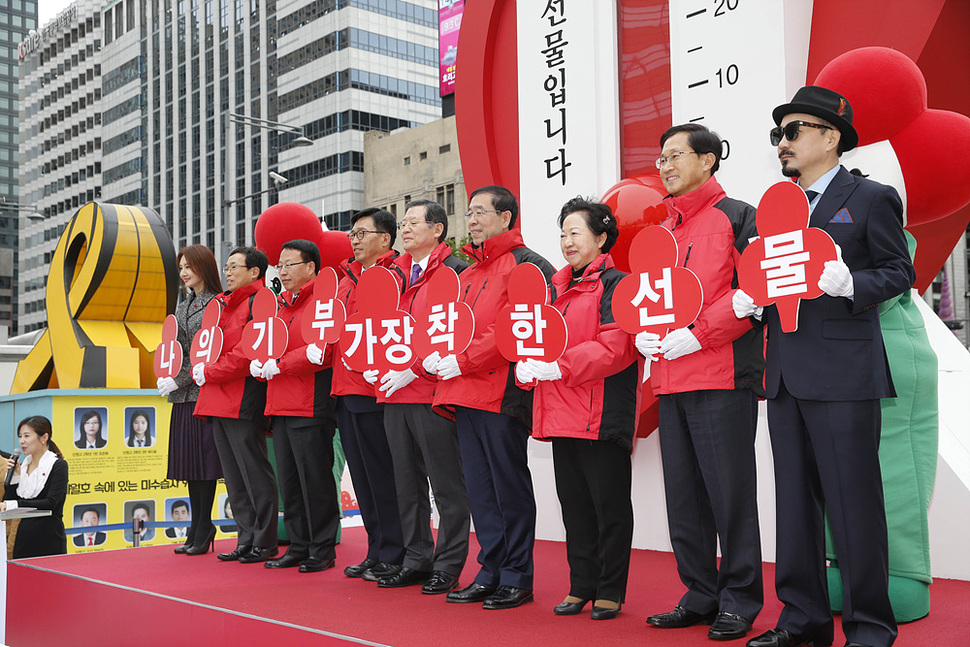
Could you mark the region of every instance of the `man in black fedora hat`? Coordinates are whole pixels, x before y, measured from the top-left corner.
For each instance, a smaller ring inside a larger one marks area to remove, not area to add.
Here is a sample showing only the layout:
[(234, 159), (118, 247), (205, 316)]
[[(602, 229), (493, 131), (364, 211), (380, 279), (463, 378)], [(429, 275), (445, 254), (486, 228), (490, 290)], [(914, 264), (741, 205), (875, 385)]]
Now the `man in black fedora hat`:
[[(805, 189), (810, 207), (810, 226), (825, 229), (840, 248), (839, 259), (827, 262), (817, 282), (824, 295), (801, 303), (796, 332), (782, 332), (776, 307), (764, 308), (767, 337), (765, 381), (769, 427), (775, 470), (777, 517), (776, 590), (784, 606), (775, 628), (747, 642), (748, 647), (831, 646), (835, 625), (828, 602), (825, 562), (824, 515), (828, 515), (845, 591), (842, 627), (850, 646), (888, 647), (894, 642), (897, 631), (888, 595), (888, 542), (878, 452), (881, 416), (879, 399), (895, 396), (880, 329), (878, 304), (910, 289), (916, 277), (902, 229), (902, 203), (895, 189), (851, 174), (838, 163), (840, 154), (857, 146), (859, 138), (852, 124), (852, 109), (845, 97), (823, 87), (809, 86), (799, 89), (790, 103), (777, 107), (772, 114), (777, 127), (770, 131), (784, 173)], [(748, 295), (738, 291), (733, 302), (736, 316), (761, 316)]]

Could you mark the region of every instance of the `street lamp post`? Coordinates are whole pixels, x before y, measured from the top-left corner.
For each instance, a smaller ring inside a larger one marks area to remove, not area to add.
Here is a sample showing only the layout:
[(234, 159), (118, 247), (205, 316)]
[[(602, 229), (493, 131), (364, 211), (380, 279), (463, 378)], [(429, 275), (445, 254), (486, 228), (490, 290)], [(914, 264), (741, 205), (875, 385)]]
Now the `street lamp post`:
[[(228, 113), (226, 123), (226, 133), (225, 144), (233, 157), (233, 169), (236, 163), (234, 145), (230, 145), (228, 136), (229, 124), (238, 124), (258, 129), (264, 129), (282, 133), (286, 133), (296, 136), (288, 143), (292, 147), (305, 147), (313, 145), (313, 141), (305, 135), (303, 128), (298, 126), (252, 117), (237, 113)], [(231, 216), (230, 207), (235, 204), (241, 203), (251, 198), (257, 197), (275, 190), (277, 193), (288, 180), (274, 171), (270, 171), (269, 176), (273, 183), (273, 187), (244, 196), (230, 199), (232, 181), (228, 182), (223, 191), (225, 197), (222, 203), (223, 211), (223, 262), (226, 262), (233, 247), (231, 243)]]

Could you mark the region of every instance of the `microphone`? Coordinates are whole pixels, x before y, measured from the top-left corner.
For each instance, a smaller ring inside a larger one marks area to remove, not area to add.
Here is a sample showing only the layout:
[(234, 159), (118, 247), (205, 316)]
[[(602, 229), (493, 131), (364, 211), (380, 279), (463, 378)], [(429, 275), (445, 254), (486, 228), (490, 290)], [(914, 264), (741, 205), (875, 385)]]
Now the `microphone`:
[(19, 461), (21, 454), (21, 450), (20, 445), (16, 446), (11, 455), (11, 457), (14, 461), (14, 465), (8, 469), (5, 480), (5, 486), (9, 486), (12, 485), (12, 481), (16, 467)]

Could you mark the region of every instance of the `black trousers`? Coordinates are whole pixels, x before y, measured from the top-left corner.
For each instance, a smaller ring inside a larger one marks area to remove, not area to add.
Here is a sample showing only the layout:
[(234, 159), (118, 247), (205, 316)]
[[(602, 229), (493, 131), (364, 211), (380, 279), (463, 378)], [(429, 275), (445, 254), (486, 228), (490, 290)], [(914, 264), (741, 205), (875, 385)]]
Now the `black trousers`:
[(887, 647), (894, 642), (897, 630), (888, 594), (888, 540), (878, 448), (881, 424), (880, 401), (811, 401), (794, 398), (782, 382), (777, 397), (768, 401), (768, 420), (775, 470), (777, 517), (777, 550), (776, 587), (779, 600), (786, 604), (776, 625), (799, 635), (811, 635), (826, 643), (833, 639), (834, 623), (829, 606), (825, 560), (824, 517), (828, 516), (843, 582), (844, 600), (842, 623), (847, 640), (875, 647)]
[(278, 502), (277, 484), (269, 458), (266, 443), (266, 431), (262, 424), (250, 420), (213, 417), (211, 421), (213, 430), (213, 436), (220, 459), (230, 502), (237, 527), (237, 541), (239, 545), (251, 545), (274, 548), (277, 544)]
[[(763, 583), (754, 444), (757, 422), (757, 397), (751, 390), (702, 390), (659, 396), (659, 428), (669, 532), (681, 580), (688, 589), (680, 601), (680, 606), (698, 613), (708, 613), (718, 610), (737, 614), (753, 622), (763, 607)], [(722, 556), (719, 568), (717, 560), (718, 541)]]
[(334, 559), (336, 538), (340, 517), (335, 480), (333, 476), (333, 441), (335, 426), (333, 419), (289, 416), (273, 416), (272, 425), (279, 483), (284, 506), (284, 523), (291, 542), (286, 554), (299, 558)]
[(567, 438), (552, 438), (555, 479), (566, 533), (567, 560), (570, 568), (570, 595), (584, 599), (624, 601), (629, 571), (634, 521), (631, 493), (631, 457), (629, 452), (613, 442)]

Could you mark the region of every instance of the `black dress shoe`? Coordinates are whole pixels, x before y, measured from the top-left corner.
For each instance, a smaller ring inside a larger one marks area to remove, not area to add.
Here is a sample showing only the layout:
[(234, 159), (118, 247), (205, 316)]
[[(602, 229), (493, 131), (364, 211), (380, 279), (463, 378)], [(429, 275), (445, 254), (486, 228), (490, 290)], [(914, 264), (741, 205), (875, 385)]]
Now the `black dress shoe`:
[(426, 583), (431, 575), (431, 571), (420, 571), (406, 567), (402, 567), (397, 573), (378, 579), (378, 587), (385, 588), (399, 588)]
[(265, 568), (274, 569), (278, 569), (298, 567), (307, 557), (298, 556), (287, 551), (284, 555), (276, 559), (269, 559), (265, 561), (264, 566)]
[(361, 578), (366, 581), (376, 582), (385, 577), (395, 574), (401, 570), (402, 566), (398, 564), (391, 564), (382, 562), (378, 562), (376, 565), (367, 569), (362, 573)]
[(700, 623), (711, 624), (714, 620), (716, 615), (716, 611), (704, 614), (691, 611), (678, 605), (672, 611), (660, 614), (652, 615), (647, 618), (647, 623), (662, 628), (683, 628), (692, 626)]
[(446, 597), (446, 602), (459, 603), (469, 603), (482, 602), (496, 591), (494, 588), (484, 586), (475, 582), (462, 589), (449, 592)]
[(254, 546), (249, 553), (239, 557), (238, 561), (241, 563), (253, 563), (264, 562), (275, 557), (279, 552), (278, 547), (266, 547)]
[(330, 559), (326, 560), (315, 558), (308, 558), (301, 563), (299, 567), (299, 573), (309, 573), (325, 571), (331, 568), (335, 565), (335, 559)]
[(519, 588), (506, 585), (502, 585), (491, 595), (486, 598), (483, 602), (483, 609), (503, 609), (514, 608), (533, 601), (533, 594), (532, 590)]
[(829, 647), (830, 643), (817, 642), (810, 637), (798, 636), (793, 636), (788, 630), (774, 628), (746, 642), (746, 647), (800, 647), (804, 646), (813, 647)]
[(186, 539), (184, 543), (174, 548), (174, 554), (184, 554), (188, 548), (192, 545), (192, 541), (190, 539)]
[(378, 561), (368, 558), (359, 564), (348, 566), (344, 569), (344, 574), (348, 577), (355, 578), (359, 578), (363, 575), (365, 571), (377, 565)]
[(458, 584), (458, 576), (451, 575), (442, 571), (435, 570), (422, 587), (422, 593), (427, 594), (442, 594), (453, 590)]
[(580, 614), (585, 606), (590, 600), (580, 600), (576, 602), (567, 602), (565, 601), (556, 606), (553, 610), (556, 615), (568, 616), (571, 615), (576, 615)]
[(250, 553), (253, 547), (250, 545), (240, 545), (235, 549), (228, 553), (222, 553), (217, 555), (218, 559), (224, 561), (237, 561), (241, 557)]
[(596, 620), (607, 620), (616, 618), (620, 612), (620, 605), (618, 604), (616, 608), (608, 607), (602, 607), (594, 605), (591, 611), (591, 619)]
[(708, 633), (708, 637), (713, 640), (734, 640), (745, 636), (751, 629), (751, 623), (745, 618), (733, 613), (723, 611), (718, 613), (716, 618)]

